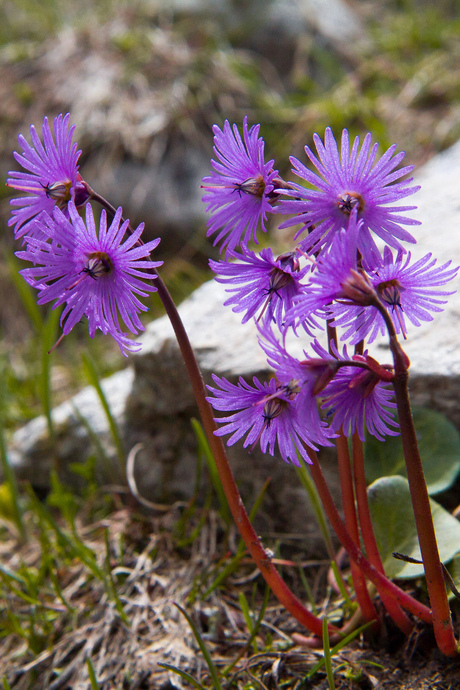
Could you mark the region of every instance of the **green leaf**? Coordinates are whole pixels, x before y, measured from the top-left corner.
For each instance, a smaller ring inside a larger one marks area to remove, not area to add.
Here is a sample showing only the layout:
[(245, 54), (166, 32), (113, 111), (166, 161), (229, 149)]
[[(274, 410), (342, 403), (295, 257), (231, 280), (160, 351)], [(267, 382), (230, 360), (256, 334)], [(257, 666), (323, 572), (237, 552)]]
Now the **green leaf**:
[[(451, 562), (448, 566), (448, 570), (452, 578), (455, 587), (460, 591), (460, 555), (457, 555)], [(455, 596), (452, 591), (448, 591), (448, 596), (450, 600)]]
[[(460, 434), (450, 422), (441, 413), (425, 408), (414, 408), (413, 413), (421, 457), (429, 494), (434, 495), (449, 488), (455, 480), (460, 470)], [(369, 436), (365, 444), (365, 467), (367, 482), (371, 483), (380, 477), (386, 477), (396, 475), (407, 477), (402, 445), (400, 437), (387, 437), (386, 441), (380, 442), (374, 436)]]
[[(398, 552), (416, 559), (421, 559), (415, 522), (407, 479), (399, 476), (378, 478), (368, 489), (369, 508), (377, 542), (387, 576), (391, 578), (416, 578), (424, 575), (423, 565), (407, 563), (396, 559), (392, 556), (392, 552)], [(431, 507), (441, 560), (445, 563), (453, 558), (460, 550), (460, 522), (431, 498), (430, 500)]]

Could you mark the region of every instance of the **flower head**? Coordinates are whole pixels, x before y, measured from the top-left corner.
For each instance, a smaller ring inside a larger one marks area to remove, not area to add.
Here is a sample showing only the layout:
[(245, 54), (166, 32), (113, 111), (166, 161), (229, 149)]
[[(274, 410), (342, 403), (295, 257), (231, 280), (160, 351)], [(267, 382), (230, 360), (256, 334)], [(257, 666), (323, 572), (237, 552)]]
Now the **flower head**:
[(71, 142), (75, 126), (69, 127), (70, 114), (60, 115), (53, 120), (54, 138), (46, 117), (44, 118), (42, 130), (43, 138), (42, 142), (33, 125), (30, 128), (32, 147), (21, 134), (18, 138), (22, 149), (22, 154), (14, 152), (15, 159), (27, 172), (11, 171), (7, 180), (7, 185), (16, 190), (25, 192), (26, 196), (15, 198), (10, 201), (13, 208), (8, 225), (14, 225), (15, 237), (19, 238), (33, 230), (27, 226), (42, 210), (51, 215), (55, 206), (66, 212), (68, 203), (72, 200), (79, 208), (87, 201), (88, 195), (79, 175), (77, 163), (81, 152), (77, 150), (77, 144)]
[(259, 221), (264, 231), (267, 214), (272, 211), (271, 194), (274, 188), (273, 182), (278, 173), (273, 168), (274, 160), (264, 163), (264, 140), (258, 136), (260, 125), (254, 125), (248, 131), (247, 116), (243, 123), (243, 140), (236, 125), (231, 128), (229, 122), (225, 120), (223, 132), (216, 124), (213, 128), (214, 136), (214, 150), (217, 160), (211, 160), (214, 169), (209, 176), (203, 178), (202, 187), (206, 190), (203, 199), (212, 215), (208, 223), (207, 237), (218, 233), (213, 245), (221, 244), (221, 250), (225, 249), (227, 253), (232, 253), (242, 241), (245, 245), (252, 239), (257, 242), (256, 233)]
[(358, 248), (364, 258), (370, 261), (379, 255), (372, 233), (378, 236), (387, 244), (397, 249), (401, 248), (400, 240), (414, 243), (415, 239), (400, 225), (413, 225), (419, 222), (401, 214), (416, 208), (415, 206), (400, 206), (397, 202), (417, 191), (419, 187), (409, 186), (410, 181), (397, 181), (412, 170), (413, 166), (396, 169), (404, 157), (403, 151), (395, 155), (396, 144), (389, 148), (376, 163), (378, 143), (371, 146), (371, 135), (367, 134), (359, 151), (359, 137), (355, 138), (351, 150), (347, 129), (343, 130), (340, 155), (331, 128), (326, 128), (324, 144), (318, 135), (314, 136), (318, 157), (306, 146), (306, 154), (319, 173), (313, 172), (295, 158), (291, 158), (294, 172), (315, 188), (310, 190), (296, 184), (294, 190), (286, 193), (297, 198), (281, 202), (279, 210), (284, 213), (294, 213), (295, 217), (283, 223), (281, 228), (303, 223), (302, 231), (309, 229), (310, 234), (302, 240), (302, 249), (311, 253), (330, 247), (354, 208), (362, 222), (358, 240)]
[[(334, 415), (330, 426), (332, 431), (338, 431), (342, 428), (346, 436), (352, 435), (356, 430), (361, 440), (365, 440), (364, 430), (367, 426), (368, 432), (383, 441), (385, 435), (398, 435), (398, 432), (389, 427), (399, 427), (390, 409), (397, 408), (392, 399), (394, 395), (392, 388), (379, 377), (375, 371), (351, 366), (343, 366), (322, 393), (324, 400), (322, 407), (328, 410), (328, 415)], [(348, 354), (344, 346), (342, 357), (336, 349), (337, 358), (343, 360), (349, 360)], [(366, 352), (363, 357), (355, 355), (352, 359), (356, 361), (367, 362)]]
[[(55, 209), (53, 218), (44, 213), (34, 221), (39, 227), (34, 229), (34, 236), (27, 237), (27, 250), (16, 253), (19, 257), (32, 262), (34, 266), (21, 272), (28, 282), (39, 290), (38, 304), (43, 304), (55, 300), (55, 306), (65, 304), (61, 317), (64, 336), (86, 315), (89, 323), (89, 331), (92, 338), (97, 328), (112, 335), (123, 350), (127, 341), (120, 328), (120, 318), (133, 334), (144, 329), (138, 315), (147, 309), (137, 296), (145, 297), (157, 288), (147, 282), (156, 276), (149, 270), (163, 263), (144, 260), (159, 243), (158, 238), (140, 246), (135, 246), (143, 230), (143, 223), (122, 243), (130, 221), (121, 222), (121, 207), (117, 211), (112, 222), (108, 227), (105, 211), (102, 212), (98, 231), (90, 205), (86, 210), (86, 224), (80, 217), (72, 201), (68, 203), (69, 219), (59, 209)], [(48, 237), (47, 242), (39, 237)]]
[(250, 445), (252, 449), (259, 441), (262, 451), (274, 455), (276, 444), (284, 461), (299, 465), (297, 450), (306, 462), (310, 462), (304, 443), (317, 450), (302, 417), (302, 411), (296, 403), (296, 399), (273, 379), (266, 383), (261, 383), (255, 376), (253, 380), (254, 386), (249, 385), (241, 376), (237, 385), (232, 384), (226, 379), (213, 375), (214, 382), (219, 388), (208, 386), (214, 397), (206, 398), (216, 410), (234, 412), (229, 416), (218, 418), (215, 421), (224, 425), (214, 433), (220, 436), (227, 434), (232, 434), (226, 445), (232, 445), (246, 435), (244, 447)]
[[(438, 290), (439, 286), (444, 285), (457, 275), (458, 268), (450, 268), (451, 260), (439, 267), (435, 267), (436, 259), (432, 259), (430, 253), (411, 265), (411, 253), (405, 257), (399, 251), (395, 260), (390, 249), (385, 246), (383, 258), (372, 270), (368, 270), (368, 276), (381, 302), (389, 312), (392, 318), (396, 333), (402, 333), (406, 337), (406, 318), (415, 326), (420, 326), (422, 321), (433, 321), (432, 312), (442, 312), (442, 306), (447, 300), (439, 298), (455, 293), (455, 291)], [(386, 332), (385, 321), (375, 306), (362, 307), (336, 303), (331, 308), (331, 317), (335, 317), (334, 325), (342, 327), (346, 330), (341, 340), (349, 339), (351, 344), (355, 344), (366, 338), (370, 344), (378, 335)]]
[(336, 358), (323, 351), (317, 351), (320, 346), (316, 341), (312, 344), (320, 356), (312, 357), (304, 351), (304, 359), (300, 360), (290, 355), (269, 328), (261, 327), (259, 342), (266, 355), (269, 366), (273, 368), (280, 388), (294, 400), (304, 425), (311, 439), (316, 443), (322, 446), (330, 445), (329, 438), (335, 436), (320, 417), (317, 397), (334, 377), (339, 369), (340, 364)]
[[(315, 397), (319, 394), (333, 378), (340, 367), (338, 359), (326, 352), (316, 340), (311, 343), (312, 348), (319, 357), (312, 357), (304, 350), (304, 359), (300, 360), (290, 355), (285, 348), (278, 340), (270, 328), (259, 328), (260, 333), (259, 344), (266, 354), (268, 365), (274, 369), (277, 380), (289, 390), (296, 391), (306, 398), (301, 405), (312, 405), (317, 408)], [(310, 425), (315, 427), (316, 422)]]
[(258, 321), (274, 321), (281, 331), (284, 326), (284, 321), (287, 310), (292, 306), (294, 297), (301, 295), (305, 288), (301, 281), (309, 270), (308, 266), (301, 268), (297, 254), (293, 251), (274, 258), (271, 248), (264, 249), (257, 255), (243, 246), (242, 254), (235, 254), (236, 262), (223, 261), (217, 262), (210, 260), (209, 265), (217, 275), (215, 281), (229, 285), (225, 292), (234, 294), (223, 304), (232, 305), (232, 310), (237, 313), (244, 312), (242, 323), (246, 323), (251, 317), (256, 317)]
[(348, 220), (348, 229), (342, 228), (333, 245), (319, 256), (309, 276), (309, 281), (304, 292), (294, 298), (294, 305), (289, 311), (287, 317), (287, 323), (300, 322), (315, 315), (325, 318), (330, 318), (330, 306), (333, 301), (340, 300), (348, 304), (368, 304), (374, 298), (374, 290), (364, 271), (358, 268), (357, 253), (357, 243), (359, 234), (362, 228), (363, 221), (357, 221), (357, 213), (354, 209)]

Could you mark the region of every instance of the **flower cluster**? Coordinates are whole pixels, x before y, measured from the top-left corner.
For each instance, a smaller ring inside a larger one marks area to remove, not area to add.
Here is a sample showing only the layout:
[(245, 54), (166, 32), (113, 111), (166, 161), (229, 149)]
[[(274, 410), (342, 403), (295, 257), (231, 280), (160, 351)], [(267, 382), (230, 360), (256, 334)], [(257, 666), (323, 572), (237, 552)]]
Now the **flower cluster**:
[[(416, 326), (432, 319), (453, 292), (440, 289), (459, 273), (449, 262), (439, 267), (430, 254), (414, 262), (401, 242), (417, 242), (405, 228), (419, 223), (406, 213), (417, 208), (400, 202), (418, 190), (407, 177), (413, 166), (399, 167), (405, 155), (393, 146), (378, 159), (378, 146), (367, 133), (361, 146), (357, 136), (351, 144), (347, 130), (342, 131), (340, 150), (330, 128), (326, 129), (324, 140), (314, 134), (317, 155), (308, 147), (304, 147), (311, 167), (292, 157), (292, 172), (308, 186), (281, 179), (272, 161), (264, 162), (264, 142), (259, 136), (259, 125), (249, 128), (245, 117), (242, 135), (226, 121), (222, 130), (214, 126), (216, 161), (212, 161), (213, 173), (203, 179), (204, 197), (210, 215), (208, 236), (218, 233), (215, 242), (225, 254), (221, 261), (209, 261), (218, 281), (224, 283), (230, 296), (225, 303), (242, 316), (243, 323), (254, 317), (260, 333), (260, 343), (276, 376), (264, 385), (255, 378), (252, 386), (240, 378), (237, 384), (215, 377), (209, 401), (217, 411), (229, 411), (232, 415), (218, 419), (220, 435), (231, 433), (229, 444), (245, 436), (245, 447), (259, 445), (273, 455), (276, 443), (283, 460), (298, 464), (298, 453), (308, 461), (306, 449), (328, 444), (337, 433), (354, 434), (364, 440), (365, 429), (379, 439), (398, 433), (393, 411), (392, 366), (379, 364), (364, 351), (365, 338), (371, 343), (380, 333), (407, 336), (407, 321)], [(270, 247), (256, 253), (247, 246), (250, 240), (257, 242), (256, 231), (259, 224), (266, 231), (267, 212), (289, 216), (279, 227), (301, 226), (295, 235), (298, 245), (277, 256)], [(309, 345), (313, 355), (304, 350), (305, 359), (298, 360), (289, 353), (287, 335), (290, 330), (298, 337), (299, 326), (311, 336), (318, 327), (330, 335), (325, 350), (316, 339)], [(337, 346), (338, 336), (356, 348), (354, 354), (349, 354), (346, 345), (340, 353)], [(385, 245), (381, 253), (376, 240)]]
[[(80, 152), (72, 141), (75, 126), (69, 127), (69, 115), (55, 117), (53, 124), (54, 137), (46, 117), (43, 124), (41, 140), (34, 127), (30, 128), (32, 146), (20, 135), (22, 154), (15, 153), (15, 158), (25, 171), (11, 171), (6, 184), (26, 195), (11, 200), (12, 212), (8, 225), (14, 225), (15, 238), (22, 238), (24, 249), (16, 253), (19, 257), (34, 264), (21, 272), (27, 282), (38, 290), (38, 304), (54, 302), (54, 307), (63, 306), (61, 324), (65, 336), (78, 323), (86, 318), (91, 338), (97, 330), (114, 337), (124, 355), (139, 348), (122, 329), (122, 323), (135, 335), (144, 329), (138, 315), (148, 308), (139, 300), (157, 289), (151, 284), (156, 275), (154, 269), (163, 263), (150, 260), (150, 254), (159, 244), (159, 238), (144, 244), (141, 239), (143, 223), (134, 231), (122, 216), (122, 208), (117, 209), (109, 225), (104, 209), (97, 228), (91, 205), (92, 190), (82, 178), (78, 170)], [(85, 220), (80, 216), (79, 210), (86, 205)]]

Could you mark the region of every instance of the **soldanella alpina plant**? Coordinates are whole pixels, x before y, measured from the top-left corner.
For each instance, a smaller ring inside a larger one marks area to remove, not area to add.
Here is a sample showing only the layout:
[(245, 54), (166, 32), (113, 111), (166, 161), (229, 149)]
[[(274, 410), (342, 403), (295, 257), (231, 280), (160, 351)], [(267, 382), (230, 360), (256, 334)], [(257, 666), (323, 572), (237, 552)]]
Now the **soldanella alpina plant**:
[[(142, 225), (136, 229), (83, 179), (78, 168), (79, 154), (68, 115), (55, 117), (52, 130), (45, 117), (41, 136), (31, 127), (31, 145), (20, 135), (21, 152), (14, 155), (24, 170), (11, 172), (6, 184), (23, 195), (13, 199), (10, 224), (23, 245), (17, 256), (32, 264), (20, 272), (37, 291), (38, 302), (64, 306), (61, 317), (62, 337), (83, 320), (87, 322), (92, 338), (97, 330), (114, 338), (125, 355), (139, 346), (129, 338), (143, 330), (140, 314), (147, 309), (142, 299), (157, 290), (173, 325), (185, 362), (228, 503), (248, 550), (276, 596), (313, 636), (305, 637), (304, 644), (321, 645), (324, 624), (288, 589), (251, 525), (231, 473), (221, 437), (229, 435), (228, 445), (244, 439), (244, 446), (279, 455), (287, 463), (308, 465), (329, 521), (350, 558), (354, 588), (362, 619), (377, 626), (380, 619), (367, 583), (373, 583), (389, 616), (408, 635), (414, 627), (414, 616), (433, 626), (438, 646), (448, 657), (458, 653), (408, 394), (408, 361), (397, 336), (406, 339), (408, 328), (433, 319), (453, 291), (443, 288), (458, 275), (450, 261), (440, 267), (430, 253), (415, 262), (404, 245), (417, 242), (406, 228), (417, 225), (411, 214), (417, 207), (403, 202), (418, 190), (407, 177), (413, 166), (400, 167), (404, 156), (393, 146), (378, 158), (378, 146), (367, 133), (361, 146), (358, 137), (351, 142), (345, 129), (339, 145), (328, 127), (323, 140), (314, 134), (316, 154), (306, 146), (307, 162), (291, 158), (292, 169), (299, 182), (282, 180), (272, 160), (266, 161), (259, 125), (249, 127), (246, 117), (241, 132), (236, 125), (214, 126), (215, 157), (210, 175), (203, 179), (204, 200), (210, 213), (208, 235), (221, 250), (222, 259), (209, 264), (230, 295), (225, 304), (258, 326), (260, 344), (275, 375), (268, 382), (239, 380), (236, 384), (218, 376), (206, 390), (184, 327), (151, 256), (159, 241), (142, 242)], [(373, 531), (364, 478), (363, 445), (366, 431), (378, 439), (401, 434), (413, 507), (430, 602), (429, 608), (386, 577)], [(268, 214), (283, 214), (282, 228), (296, 227), (295, 245), (277, 256), (270, 247), (257, 252), (249, 247), (267, 227)], [(324, 479), (316, 452), (320, 447), (336, 445), (345, 519), (341, 519)], [(365, 347), (382, 334), (388, 335), (393, 362), (380, 364)], [(329, 639), (337, 641), (350, 632), (351, 620), (341, 629), (328, 625)], [(289, 343), (296, 337), (308, 342), (300, 359), (291, 353)], [(99, 224), (95, 223), (92, 207), (96, 202), (104, 207)], [(214, 418), (213, 408), (224, 415)]]

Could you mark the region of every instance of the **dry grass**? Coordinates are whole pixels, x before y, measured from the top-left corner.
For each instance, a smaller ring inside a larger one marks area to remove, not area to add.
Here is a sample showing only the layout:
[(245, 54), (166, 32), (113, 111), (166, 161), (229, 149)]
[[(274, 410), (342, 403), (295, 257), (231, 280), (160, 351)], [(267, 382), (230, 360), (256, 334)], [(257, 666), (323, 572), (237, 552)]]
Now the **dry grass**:
[[(88, 519), (100, 497), (94, 496), (73, 521), (32, 506), (25, 516), (28, 539), (23, 545), (5, 522), (1, 531), (2, 583), (0, 674), (7, 689), (24, 690), (32, 688), (61, 689), (146, 690), (191, 687), (185, 680), (158, 665), (166, 663), (194, 676), (203, 688), (215, 687), (191, 629), (175, 604), (184, 607), (192, 617), (220, 675), (223, 688), (328, 688), (322, 670), (309, 679), (308, 674), (320, 657), (322, 652), (293, 646), (291, 634), (302, 630), (276, 602), (270, 600), (254, 644), (248, 645), (249, 634), (238, 598), (243, 591), (257, 618), (263, 600), (263, 586), (257, 573), (246, 559), (221, 587), (204, 598), (203, 594), (235, 552), (237, 537), (233, 528), (228, 533), (216, 511), (197, 511), (184, 528), (183, 519), (187, 506), (179, 505), (145, 516), (117, 501), (115, 508), (102, 519)], [(337, 688), (358, 690), (409, 688), (413, 690), (453, 690), (460, 677), (459, 665), (435, 659), (432, 654), (433, 640), (423, 628), (405, 644), (394, 630), (386, 630), (387, 639), (354, 642), (334, 657)], [(324, 584), (327, 565), (310, 566), (306, 574), (315, 573)], [(292, 568), (285, 568), (285, 576), (299, 588)], [(89, 658), (98, 684), (92, 685), (88, 672)], [(322, 605), (331, 606), (328, 594)], [(196, 530), (195, 539), (186, 544)]]

